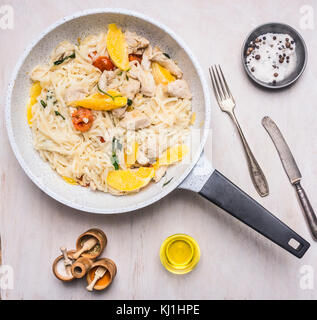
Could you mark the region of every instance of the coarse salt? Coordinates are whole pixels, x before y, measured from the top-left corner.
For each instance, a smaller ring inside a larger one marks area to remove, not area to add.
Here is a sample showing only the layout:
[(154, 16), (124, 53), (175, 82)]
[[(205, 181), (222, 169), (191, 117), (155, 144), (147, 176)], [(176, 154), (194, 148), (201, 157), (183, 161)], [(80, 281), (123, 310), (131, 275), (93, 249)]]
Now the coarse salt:
[(260, 36), (249, 44), (246, 54), (246, 63), (248, 68), (255, 78), (267, 84), (271, 83), (275, 84), (284, 80), (295, 70), (297, 62), (296, 49), (296, 44), (293, 38), (287, 34), (280, 34), (268, 33)]

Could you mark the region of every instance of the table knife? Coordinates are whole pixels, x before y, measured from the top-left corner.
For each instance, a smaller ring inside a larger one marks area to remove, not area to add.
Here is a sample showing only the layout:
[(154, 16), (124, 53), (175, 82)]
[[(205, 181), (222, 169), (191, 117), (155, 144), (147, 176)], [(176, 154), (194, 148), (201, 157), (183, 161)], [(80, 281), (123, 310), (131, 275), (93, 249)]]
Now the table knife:
[(314, 240), (317, 241), (317, 219), (316, 215), (304, 190), (301, 184), (302, 175), (290, 150), (281, 132), (273, 120), (268, 117), (264, 117), (262, 121), (263, 126), (267, 131), (271, 138), (277, 150), (286, 173), (288, 176), (291, 183), (295, 188), (296, 190), (308, 224), (310, 228), (311, 233)]

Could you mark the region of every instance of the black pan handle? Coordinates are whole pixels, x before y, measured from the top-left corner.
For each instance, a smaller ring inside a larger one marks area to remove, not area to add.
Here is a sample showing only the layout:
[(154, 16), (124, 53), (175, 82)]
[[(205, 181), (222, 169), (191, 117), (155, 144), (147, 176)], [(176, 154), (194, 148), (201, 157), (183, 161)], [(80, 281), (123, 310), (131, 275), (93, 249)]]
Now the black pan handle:
[(240, 189), (216, 170), (211, 176), (200, 192), (200, 195), (209, 200), (236, 218), (261, 234), (289, 252), (299, 258), (302, 258), (311, 245), (300, 236), (258, 203)]

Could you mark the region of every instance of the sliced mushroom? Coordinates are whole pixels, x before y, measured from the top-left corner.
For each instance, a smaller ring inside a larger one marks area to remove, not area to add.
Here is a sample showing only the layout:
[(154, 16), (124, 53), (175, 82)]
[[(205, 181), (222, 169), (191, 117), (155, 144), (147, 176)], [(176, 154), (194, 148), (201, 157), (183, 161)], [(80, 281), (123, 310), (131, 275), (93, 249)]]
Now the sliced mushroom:
[(151, 58), (151, 61), (159, 63), (162, 66), (168, 70), (179, 79), (182, 78), (183, 74), (182, 70), (178, 67), (174, 61), (166, 56), (160, 49), (156, 47)]
[(185, 99), (191, 99), (192, 97), (192, 93), (191, 95), (190, 89), (187, 82), (184, 80), (177, 80), (173, 82), (172, 82), (167, 85), (167, 92), (169, 96)]
[(127, 31), (125, 33), (125, 37), (128, 47), (128, 53), (131, 54), (143, 54), (145, 48), (149, 45), (149, 41), (145, 38), (140, 36), (133, 32)]

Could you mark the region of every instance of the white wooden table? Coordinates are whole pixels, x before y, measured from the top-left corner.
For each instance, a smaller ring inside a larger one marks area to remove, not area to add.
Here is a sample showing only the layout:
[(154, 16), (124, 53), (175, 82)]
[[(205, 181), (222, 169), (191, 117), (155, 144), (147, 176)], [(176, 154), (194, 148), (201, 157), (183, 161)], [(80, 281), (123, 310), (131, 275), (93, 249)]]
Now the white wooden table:
[[(234, 0), (169, 0), (151, 1), (120, 0), (120, 7), (138, 11), (159, 20), (170, 27), (184, 39), (198, 57), (207, 77), (207, 67), (214, 62), (222, 64), (235, 97), (238, 102), (237, 113), (250, 144), (268, 179), (271, 191), (271, 195), (263, 200), (258, 196), (251, 182), (243, 152), (237, 133), (228, 117), (220, 111), (214, 100), (212, 108), (213, 141), (209, 140), (206, 148), (207, 156), (212, 157), (215, 167), (300, 234), (312, 243), (311, 248), (302, 260), (295, 258), (198, 196), (188, 192), (176, 191), (161, 202), (138, 212), (114, 216), (100, 216), (77, 212), (54, 201), (40, 191), (26, 176), (15, 159), (9, 145), (3, 116), (0, 122), (0, 231), (2, 241), (3, 264), (10, 265), (14, 268), (14, 290), (2, 290), (2, 299), (270, 299), (317, 299), (317, 293), (314, 289), (303, 290), (300, 285), (302, 266), (317, 267), (317, 244), (312, 241), (294, 192), (284, 172), (272, 142), (261, 125), (261, 119), (267, 114), (277, 122), (288, 141), (304, 177), (303, 182), (313, 206), (317, 209), (317, 163), (316, 159), (317, 149), (317, 92), (316, 88), (317, 60), (317, 30), (301, 30), (300, 21), (303, 16), (300, 10), (303, 5), (308, 5), (317, 10), (317, 2), (313, 0)], [(308, 45), (310, 56), (308, 67), (304, 75), (296, 85), (286, 91), (275, 93), (265, 92), (253, 86), (243, 72), (240, 56), (242, 43), (249, 31), (257, 25), (271, 21), (278, 21), (288, 23), (300, 30)], [(14, 65), (25, 47), (45, 28), (61, 17), (82, 9), (102, 7), (118, 7), (118, 0), (0, 0), (0, 6), (8, 4), (14, 8), (15, 22), (13, 30), (0, 30), (0, 105), (4, 108), (6, 90)], [(100, 294), (90, 294), (84, 290), (85, 282), (79, 281), (66, 285), (55, 279), (51, 271), (51, 265), (62, 244), (73, 249), (76, 236), (92, 227), (99, 227), (107, 233), (110, 241), (104, 255), (116, 261), (118, 268), (117, 278), (109, 290)], [(185, 276), (175, 276), (166, 272), (160, 264), (158, 252), (163, 239), (175, 233), (186, 233), (195, 237), (201, 246), (202, 256), (201, 262), (195, 271)]]

